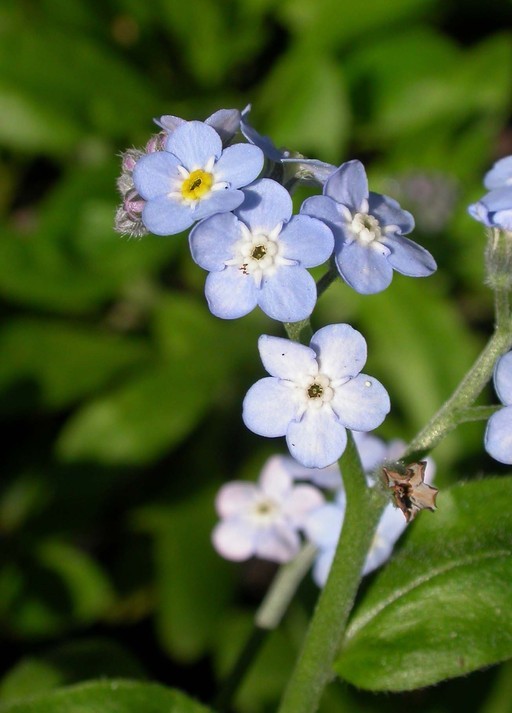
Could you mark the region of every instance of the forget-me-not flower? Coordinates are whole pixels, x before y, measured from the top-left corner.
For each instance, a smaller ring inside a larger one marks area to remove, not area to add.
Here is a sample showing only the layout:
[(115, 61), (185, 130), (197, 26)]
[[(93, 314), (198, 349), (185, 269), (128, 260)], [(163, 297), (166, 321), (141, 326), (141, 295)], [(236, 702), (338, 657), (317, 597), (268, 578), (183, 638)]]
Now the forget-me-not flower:
[(486, 451), (496, 460), (505, 464), (512, 464), (512, 352), (508, 352), (498, 360), (494, 373), (494, 383), (496, 392), (504, 407), (492, 415), (487, 424), (484, 441)]
[(313, 468), (322, 468), (335, 462), (344, 451), (347, 439), (346, 428), (368, 432), (381, 424), (390, 408), (389, 396), (379, 381), (360, 372), (366, 362), (367, 350), (364, 337), (347, 323), (324, 326), (313, 335), (309, 347), (286, 339), (265, 335), (260, 337), (258, 345), (263, 364), (270, 376), (259, 380), (249, 390), (243, 402), (243, 418), (247, 427), (257, 434), (268, 437), (285, 436), (291, 455), (303, 465)]
[(216, 498), (216, 508), (221, 520), (216, 526), (212, 534), (212, 540), (215, 548), (226, 560), (243, 561), (253, 556), (281, 563), (289, 561), (298, 554), (301, 542), (299, 532), (303, 527), (308, 515), (323, 504), (324, 500), (323, 496), (317, 488), (307, 484), (296, 485), (291, 476), (274, 461), (270, 459), (263, 468), (258, 483), (235, 481), (228, 483), (221, 488)]
[[(214, 128), (221, 138), (223, 146), (227, 146), (232, 140), (240, 127), (241, 112), (236, 109), (222, 109), (215, 112), (210, 116), (204, 120), (204, 123)], [(183, 124), (187, 123), (185, 119), (172, 115), (164, 115), (153, 121), (159, 126), (169, 135), (177, 128)]]
[(506, 185), (492, 190), (477, 202), (468, 207), (469, 214), (475, 219), (482, 223), (487, 227), (501, 229), (507, 231), (512, 231), (512, 185), (508, 186)]
[(249, 144), (235, 144), (223, 149), (221, 138), (215, 129), (203, 122), (191, 121), (177, 126), (167, 138), (164, 151), (158, 151), (142, 156), (137, 162), (133, 171), (134, 185), (140, 195), (146, 202), (142, 214), (142, 219), (148, 230), (158, 235), (171, 235), (181, 232), (199, 220), (215, 214), (232, 211), (242, 203), (244, 195), (239, 189), (251, 183), (261, 171), (264, 159), (260, 148)]
[(220, 318), (231, 319), (248, 314), (257, 304), (271, 318), (286, 322), (298, 321), (306, 318), (312, 313), (317, 297), (315, 281), (306, 269), (325, 262), (332, 252), (334, 242), (331, 230), (322, 222), (308, 216), (292, 216), (292, 201), (289, 193), (278, 183), (270, 179), (260, 179), (243, 190), (244, 202), (234, 213), (217, 214), (200, 222), (190, 233), (190, 246), (193, 259), (203, 268), (210, 271), (206, 281), (205, 292), (211, 312)]
[(484, 178), (484, 186), (490, 191), (501, 187), (512, 186), (512, 156), (507, 156), (495, 162), (493, 166), (486, 174)]
[(423, 277), (432, 274), (436, 268), (436, 262), (427, 250), (404, 236), (414, 228), (414, 219), (410, 213), (400, 208), (399, 204), (391, 198), (369, 191), (366, 173), (361, 162), (354, 160), (343, 164), (327, 179), (323, 189), (323, 195), (310, 197), (303, 204), (301, 212), (321, 219), (332, 229), (335, 239), (335, 261), (342, 278), (359, 293), (370, 294), (384, 290), (391, 283), (393, 270), (408, 276)]

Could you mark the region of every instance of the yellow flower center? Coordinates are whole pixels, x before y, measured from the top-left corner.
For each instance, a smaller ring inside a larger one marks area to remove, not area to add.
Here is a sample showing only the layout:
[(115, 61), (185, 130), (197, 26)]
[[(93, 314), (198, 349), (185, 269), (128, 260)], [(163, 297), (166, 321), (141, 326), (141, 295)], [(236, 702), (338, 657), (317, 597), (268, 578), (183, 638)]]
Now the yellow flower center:
[(201, 169), (198, 169), (191, 172), (189, 176), (183, 181), (181, 188), (182, 195), (185, 200), (192, 201), (201, 199), (205, 194), (209, 193), (213, 184), (213, 176), (212, 174)]

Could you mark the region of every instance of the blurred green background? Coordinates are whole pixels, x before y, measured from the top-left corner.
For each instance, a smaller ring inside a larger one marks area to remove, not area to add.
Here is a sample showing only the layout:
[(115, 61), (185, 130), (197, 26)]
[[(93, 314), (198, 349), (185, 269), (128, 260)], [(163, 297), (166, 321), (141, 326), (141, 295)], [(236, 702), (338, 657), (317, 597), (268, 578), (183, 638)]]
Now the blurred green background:
[[(278, 144), (333, 163), (357, 157), (366, 163), (373, 188), (395, 197), (417, 217), (416, 239), (435, 255), (440, 271), (426, 281), (395, 276), (391, 288), (379, 295), (362, 297), (339, 283), (320, 299), (313, 326), (348, 321), (363, 332), (369, 344), (368, 372), (378, 377), (392, 394), (393, 412), (378, 433), (386, 437), (410, 438), (449, 394), (492, 330), (492, 297), (483, 283), (483, 230), (466, 215), (466, 205), (482, 195), (481, 177), (495, 159), (512, 152), (512, 3), (504, 1), (416, 0), (196, 0), (192, 2), (125, 0), (2, 0), (0, 7), (0, 285), (3, 318), (0, 327), (0, 411), (4, 444), (0, 485), (0, 629), (2, 637), (0, 703), (101, 675), (149, 679), (181, 688), (208, 702), (250, 630), (251, 616), (275, 568), (262, 562), (234, 565), (221, 561), (210, 545), (214, 492), (225, 480), (256, 476), (266, 456), (285, 447), (247, 433), (241, 421), (241, 401), (248, 387), (263, 374), (255, 344), (262, 331), (282, 334), (279, 325), (256, 313), (231, 324), (209, 315), (202, 293), (205, 274), (190, 259), (186, 236), (129, 240), (112, 231), (120, 150), (143, 145), (155, 129), (152, 118), (167, 113), (201, 120), (217, 109), (253, 105), (252, 122)], [(512, 710), (511, 670), (496, 668), (429, 689), (402, 695), (369, 695), (338, 683), (329, 689), (321, 711), (394, 711), (507, 713)], [(239, 713), (272, 712), (295, 658), (315, 595), (314, 585), (307, 581), (280, 630), (270, 637), (236, 700)], [(482, 455), (483, 424), (468, 424), (435, 451), (439, 485), (505, 471)]]

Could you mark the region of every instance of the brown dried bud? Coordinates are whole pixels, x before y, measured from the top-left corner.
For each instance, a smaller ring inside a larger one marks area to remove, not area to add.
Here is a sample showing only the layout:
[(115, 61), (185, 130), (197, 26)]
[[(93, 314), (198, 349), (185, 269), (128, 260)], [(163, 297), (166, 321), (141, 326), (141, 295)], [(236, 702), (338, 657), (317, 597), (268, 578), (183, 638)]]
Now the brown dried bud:
[(412, 521), (418, 512), (423, 509), (436, 510), (435, 500), (439, 490), (424, 482), (426, 461), (421, 461), (407, 465), (403, 473), (383, 467), (382, 469), (386, 479), (387, 486), (393, 489), (393, 495), (396, 506), (400, 508), (408, 522)]

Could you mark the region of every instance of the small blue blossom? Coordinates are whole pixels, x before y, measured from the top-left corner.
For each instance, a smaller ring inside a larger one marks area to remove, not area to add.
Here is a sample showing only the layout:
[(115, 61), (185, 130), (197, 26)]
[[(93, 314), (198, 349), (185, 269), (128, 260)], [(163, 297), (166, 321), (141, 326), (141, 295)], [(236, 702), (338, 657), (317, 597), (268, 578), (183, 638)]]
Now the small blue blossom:
[(190, 246), (193, 259), (203, 268), (210, 271), (206, 281), (205, 292), (211, 313), (225, 319), (237, 318), (248, 313), (258, 305), (268, 316), (279, 321), (292, 322), (307, 318), (313, 311), (317, 297), (315, 281), (306, 269), (325, 262), (332, 253), (334, 241), (331, 231), (322, 222), (308, 216), (292, 216), (292, 200), (286, 189), (272, 179), (260, 179), (243, 190), (245, 199), (242, 205), (232, 213), (217, 214), (200, 222), (190, 233)]
[(504, 407), (490, 417), (487, 426), (484, 439), (485, 449), (495, 460), (505, 464), (512, 464), (512, 352), (507, 352), (497, 363), (494, 374), (494, 383), (496, 392)]
[(249, 389), (243, 404), (243, 418), (247, 427), (257, 434), (268, 437), (285, 436), (291, 455), (301, 464), (310, 468), (323, 468), (337, 461), (346, 447), (346, 428), (368, 432), (381, 424), (390, 408), (389, 396), (379, 381), (360, 372), (366, 362), (367, 350), (364, 337), (347, 323), (325, 326), (313, 335), (309, 347), (286, 339), (265, 335), (260, 337), (258, 345), (263, 364), (270, 376), (260, 380)]
[(197, 221), (215, 214), (232, 211), (244, 201), (244, 194), (238, 189), (251, 183), (259, 174), (263, 165), (263, 154), (258, 147), (246, 144), (235, 144), (223, 150), (221, 138), (215, 129), (203, 122), (191, 121), (177, 126), (167, 138), (164, 151), (158, 151), (142, 156), (137, 162), (133, 171), (133, 181), (138, 193), (146, 202), (142, 214), (142, 221), (148, 230), (158, 235), (171, 235), (181, 232)]
[[(215, 129), (221, 138), (223, 146), (227, 146), (232, 140), (240, 127), (241, 114), (239, 110), (233, 109), (222, 109), (213, 113), (212, 115), (205, 119), (204, 123)], [(164, 130), (169, 136), (176, 128), (188, 122), (182, 118), (172, 115), (164, 115), (153, 121)]]
[(308, 515), (324, 503), (324, 497), (318, 489), (306, 484), (296, 485), (289, 473), (281, 468), (279, 463), (271, 458), (267, 462), (261, 472), (258, 483), (235, 481), (225, 484), (218, 493), (216, 499), (216, 509), (221, 519), (212, 533), (213, 544), (218, 553), (225, 558), (234, 561), (243, 561), (253, 556), (272, 561), (283, 563), (292, 559), (298, 554), (301, 542), (299, 532), (303, 528)]
[(512, 156), (507, 156), (497, 161), (484, 177), (484, 186), (490, 191), (501, 187), (512, 186)]
[(488, 193), (481, 199), (468, 207), (469, 214), (475, 219), (488, 227), (501, 229), (507, 231), (512, 231), (512, 185), (496, 188)]
[(428, 251), (404, 236), (414, 228), (414, 219), (410, 213), (401, 209), (396, 201), (386, 196), (370, 192), (364, 167), (359, 161), (355, 160), (342, 164), (327, 180), (323, 189), (323, 195), (310, 197), (303, 204), (300, 212), (323, 220), (332, 229), (335, 239), (335, 261), (342, 278), (356, 291), (363, 294), (373, 294), (383, 290), (391, 283), (393, 270), (408, 276), (423, 277), (432, 274), (436, 268), (436, 263)]

